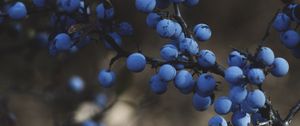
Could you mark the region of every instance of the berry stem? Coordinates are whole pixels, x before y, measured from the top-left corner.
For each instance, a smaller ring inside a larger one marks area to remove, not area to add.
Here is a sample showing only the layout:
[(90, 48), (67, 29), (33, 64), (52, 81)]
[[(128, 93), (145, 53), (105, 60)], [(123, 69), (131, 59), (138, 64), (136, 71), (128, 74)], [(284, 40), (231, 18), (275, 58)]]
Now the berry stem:
[(189, 33), (187, 24), (183, 18), (181, 14), (180, 7), (179, 9), (179, 4), (175, 3), (173, 5), (175, 13), (174, 19), (175, 18), (176, 19), (183, 29), (183, 31), (185, 35), (185, 37), (188, 37), (192, 38), (192, 35)]

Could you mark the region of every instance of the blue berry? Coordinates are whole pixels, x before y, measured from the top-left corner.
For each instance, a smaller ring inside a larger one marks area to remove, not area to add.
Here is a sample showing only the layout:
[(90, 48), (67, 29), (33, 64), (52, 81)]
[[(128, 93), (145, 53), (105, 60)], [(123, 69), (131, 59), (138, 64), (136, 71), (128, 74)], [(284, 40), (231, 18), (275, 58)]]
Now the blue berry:
[(210, 39), (212, 34), (210, 28), (207, 24), (199, 24), (195, 26), (193, 31), (194, 31), (195, 36), (198, 40), (202, 41), (206, 41)]
[(215, 65), (216, 61), (216, 57), (214, 53), (212, 51), (208, 50), (202, 50), (199, 52), (198, 63), (199, 65), (203, 67), (211, 67)]
[(199, 92), (198, 93), (204, 96), (208, 96), (212, 94), (216, 86), (216, 81), (212, 75), (205, 73), (203, 74), (201, 74), (198, 79), (197, 86)]
[(164, 81), (170, 81), (174, 79), (176, 75), (176, 70), (172, 65), (166, 64), (162, 66), (161, 66), (158, 73), (159, 77)]
[(257, 85), (258, 85), (262, 84), (265, 79), (265, 75), (263, 71), (262, 70), (257, 68), (253, 68), (252, 70), (251, 68), (247, 75), (248, 79), (250, 82), (251, 83)]
[(23, 2), (17, 2), (11, 6), (8, 10), (7, 12), (10, 18), (18, 20), (18, 19), (22, 19), (23, 18), (27, 15), (27, 11), (26, 7)]
[(102, 3), (101, 3), (97, 5), (96, 9), (97, 17), (98, 19), (107, 20), (112, 19), (114, 16), (114, 9), (113, 7), (109, 8), (105, 8), (104, 4)]
[(178, 53), (179, 54), (177, 49), (176, 46), (169, 44), (164, 45), (161, 49), (160, 52), (161, 57), (165, 60), (168, 61), (170, 61), (174, 60), (178, 57)]
[(236, 126), (249, 126), (251, 121), (250, 115), (248, 113), (237, 111), (239, 112), (234, 112), (232, 116), (232, 119), (231, 120), (233, 125)]
[(190, 89), (190, 88), (194, 86), (193, 78), (191, 74), (187, 71), (186, 70), (182, 70), (178, 72), (175, 78), (174, 83), (175, 83), (175, 87), (179, 89), (180, 90)]
[(162, 94), (166, 92), (167, 88), (167, 82), (162, 81), (159, 76), (160, 75), (155, 75), (151, 77), (150, 83), (150, 87), (151, 91), (155, 93), (156, 94)]
[(132, 25), (127, 22), (123, 22), (119, 24), (119, 34), (122, 35), (130, 36), (133, 35), (133, 29)]
[(225, 73), (225, 80), (229, 82), (230, 83), (234, 84), (238, 84), (242, 83), (242, 81), (244, 77), (243, 72), (239, 67), (235, 66), (232, 66), (226, 69), (224, 75)]
[(277, 14), (275, 19), (273, 23), (273, 26), (277, 31), (282, 32), (288, 30), (290, 25), (291, 20), (289, 16), (282, 12), (281, 12)]
[(76, 76), (72, 76), (74, 77), (71, 77), (69, 81), (69, 85), (73, 91), (77, 92), (81, 92), (84, 88), (84, 81), (80, 78), (82, 77)]
[(295, 48), (298, 44), (299, 46), (300, 37), (298, 32), (294, 30), (287, 30), (289, 31), (282, 32), (280, 37), (281, 41), (286, 47), (292, 49), (290, 48)]
[(148, 26), (152, 28), (156, 28), (156, 27), (158, 23), (161, 19), (161, 16), (156, 13), (149, 13), (146, 19), (146, 22)]
[(250, 107), (255, 108), (259, 108), (263, 107), (266, 101), (266, 98), (263, 92), (257, 89), (255, 90), (251, 92), (250, 91), (246, 99), (248, 104), (249, 104)]
[(182, 32), (182, 28), (180, 24), (176, 22), (174, 22), (175, 32), (172, 37), (173, 38), (179, 38), (180, 37)]
[(285, 59), (281, 58), (276, 58), (274, 61), (273, 65), (272, 66), (271, 72), (273, 76), (279, 77), (283, 77), (284, 76), (288, 73), (289, 69), (289, 65), (287, 61)]
[(162, 19), (164, 20), (160, 20), (156, 26), (156, 30), (159, 35), (164, 38), (168, 38), (172, 37), (175, 33), (175, 24), (172, 20), (166, 19)]
[(148, 13), (153, 11), (156, 5), (156, 0), (135, 0), (135, 5), (137, 9), (138, 10), (142, 12)]
[(194, 39), (188, 38), (183, 39), (182, 41), (180, 41), (179, 45), (180, 51), (185, 52), (187, 52), (192, 55), (196, 55), (199, 51), (199, 47), (197, 43)]
[(257, 61), (262, 63), (264, 65), (268, 66), (272, 64), (274, 62), (275, 56), (272, 50), (273, 49), (271, 49), (267, 47), (261, 47), (259, 50), (259, 51), (256, 58)]
[(134, 53), (130, 55), (127, 59), (127, 60), (126, 64), (128, 69), (133, 72), (140, 72), (144, 70), (146, 65), (146, 60), (145, 56), (140, 53)]
[(179, 36), (176, 37), (178, 38), (174, 38), (174, 37), (172, 38), (170, 38), (179, 42), (183, 40), (184, 38), (185, 40), (185, 35), (182, 31)]
[(233, 51), (229, 54), (228, 61), (229, 66), (233, 66), (244, 67), (247, 63), (247, 58), (243, 55), (241, 54), (237, 51)]
[(209, 120), (208, 125), (209, 126), (227, 126), (227, 122), (226, 121), (222, 116), (217, 115), (213, 117)]
[(207, 97), (203, 97), (199, 95), (196, 93), (193, 95), (193, 100), (192, 100), (194, 108), (199, 111), (203, 111), (208, 109), (211, 104), (211, 102), (212, 102), (210, 97), (209, 96)]
[(112, 87), (115, 81), (116, 77), (115, 78), (115, 73), (113, 71), (107, 70), (101, 70), (98, 75), (98, 80), (101, 86), (105, 88), (107, 88)]
[(219, 97), (214, 103), (214, 109), (216, 112), (217, 113), (221, 115), (225, 115), (230, 112), (232, 106), (232, 102), (229, 98), (222, 96), (224, 97)]
[(230, 100), (234, 103), (238, 103), (238, 104), (243, 102), (246, 98), (248, 93), (246, 88), (244, 87), (239, 86), (235, 86), (231, 88), (230, 91), (229, 96)]
[(71, 47), (72, 43), (71, 39), (69, 35), (65, 33), (61, 33), (59, 34), (54, 38), (54, 42), (56, 49), (64, 51), (65, 50), (69, 50)]

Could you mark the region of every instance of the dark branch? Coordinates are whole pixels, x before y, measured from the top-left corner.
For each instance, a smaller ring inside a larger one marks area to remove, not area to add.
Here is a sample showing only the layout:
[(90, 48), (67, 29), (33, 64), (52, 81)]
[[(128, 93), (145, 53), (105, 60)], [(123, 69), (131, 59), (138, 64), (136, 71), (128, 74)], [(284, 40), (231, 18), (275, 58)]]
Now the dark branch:
[(288, 115), (287, 116), (284, 120), (284, 122), (285, 122), (289, 124), (291, 123), (292, 119), (300, 110), (300, 100), (299, 100), (296, 105), (291, 108)]
[(176, 19), (183, 29), (183, 31), (186, 37), (190, 37), (191, 38), (192, 37), (188, 30), (188, 27), (185, 21), (181, 15), (180, 8), (179, 9), (179, 4), (174, 3), (173, 5), (175, 13), (174, 19), (175, 18)]

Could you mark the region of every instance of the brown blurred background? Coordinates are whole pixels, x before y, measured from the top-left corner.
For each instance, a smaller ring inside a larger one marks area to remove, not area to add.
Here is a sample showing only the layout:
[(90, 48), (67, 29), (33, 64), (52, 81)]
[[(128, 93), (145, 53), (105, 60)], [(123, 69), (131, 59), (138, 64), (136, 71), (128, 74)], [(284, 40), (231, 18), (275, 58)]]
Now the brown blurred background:
[[(215, 114), (212, 107), (207, 111), (203, 112), (198, 112), (192, 108), (192, 104), (191, 95), (182, 95), (171, 83), (167, 92), (160, 96), (154, 94), (149, 91), (148, 84), (149, 77), (156, 72), (148, 67), (144, 72), (137, 74), (133, 74), (126, 70), (124, 66), (124, 60), (118, 61), (114, 66), (113, 70), (116, 71), (118, 83), (113, 89), (104, 89), (100, 88), (97, 82), (97, 75), (99, 70), (108, 66), (109, 61), (116, 53), (105, 50), (103, 46), (93, 43), (82, 49), (77, 53), (54, 57), (49, 56), (47, 49), (39, 47), (36, 41), (24, 39), (24, 36), (28, 36), (28, 29), (34, 28), (43, 30), (43, 24), (49, 19), (37, 18), (33, 17), (23, 22), (25, 30), (17, 35), (8, 33), (12, 31), (9, 31), (0, 29), (0, 48), (0, 96), (7, 105), (7, 110), (13, 113), (16, 119), (16, 126), (59, 126), (73, 117), (80, 108), (84, 108), (79, 120), (88, 116), (91, 112), (95, 111), (91, 102), (97, 92), (106, 92), (112, 100), (114, 92), (121, 90), (125, 90), (119, 97), (117, 102), (100, 120), (108, 126), (205, 126), (210, 118)], [(182, 7), (183, 16), (191, 28), (198, 23), (205, 23), (209, 24), (213, 31), (212, 39), (206, 43), (200, 43), (200, 49), (209, 49), (215, 52), (219, 63), (226, 66), (226, 58), (232, 47), (240, 49), (248, 48), (254, 51), (263, 35), (268, 23), (272, 18), (277, 10), (284, 6), (279, 0), (220, 0), (216, 1), (208, 0), (202, 0), (198, 6), (191, 8)], [(279, 35), (276, 31), (272, 30), (267, 45), (272, 48), (277, 56), (286, 58), (290, 65), (290, 71), (287, 76), (280, 78), (268, 76), (264, 86), (268, 96), (270, 96), (275, 108), (278, 109), (281, 115), (285, 116), (290, 108), (300, 99), (300, 82), (299, 78), (300, 72), (300, 60), (293, 57), (289, 50), (282, 45), (279, 40)], [(135, 10), (134, 4), (134, 0), (112, 0), (115, 5), (118, 19), (131, 22), (135, 29), (135, 37), (124, 39), (124, 49), (133, 50), (136, 42), (140, 43), (143, 52), (154, 57), (159, 57), (159, 49), (167, 40), (159, 38), (153, 29), (146, 27), (145, 19), (146, 15)], [(86, 87), (84, 92), (80, 94), (72, 93), (68, 88), (67, 83), (69, 78), (74, 75), (80, 75), (86, 83)], [(226, 95), (228, 91), (227, 84), (222, 78), (218, 77), (218, 80), (222, 82), (217, 96)], [(300, 114), (298, 114), (293, 121), (292, 126), (296, 126), (300, 125)]]

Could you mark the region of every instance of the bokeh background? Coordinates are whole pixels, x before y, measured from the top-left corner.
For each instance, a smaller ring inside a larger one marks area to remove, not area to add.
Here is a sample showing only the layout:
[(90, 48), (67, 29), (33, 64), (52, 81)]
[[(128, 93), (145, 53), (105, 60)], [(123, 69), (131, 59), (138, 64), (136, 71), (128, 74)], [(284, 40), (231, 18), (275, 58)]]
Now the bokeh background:
[[(171, 83), (167, 92), (160, 96), (151, 93), (148, 87), (148, 80), (156, 72), (149, 67), (142, 73), (134, 74), (125, 69), (124, 58), (114, 65), (113, 69), (117, 74), (117, 85), (111, 89), (102, 89), (97, 82), (97, 75), (100, 69), (107, 67), (110, 59), (116, 54), (112, 51), (105, 50), (101, 42), (93, 43), (73, 54), (65, 54), (54, 57), (49, 56), (47, 48), (43, 47), (36, 41), (27, 37), (35, 33), (33, 29), (40, 31), (48, 30), (45, 24), (48, 20), (47, 14), (37, 14), (31, 16), (26, 20), (22, 21), (22, 30), (18, 33), (8, 25), (16, 22), (5, 23), (0, 28), (0, 126), (67, 126), (75, 120), (79, 122), (102, 110), (95, 107), (93, 101), (97, 93), (102, 92), (108, 95), (109, 101), (113, 101), (118, 97), (116, 102), (99, 120), (109, 126), (205, 126), (210, 118), (215, 114), (212, 108), (204, 112), (197, 112), (192, 105), (192, 95), (182, 95)], [(208, 23), (213, 31), (212, 39), (208, 42), (199, 44), (201, 49), (209, 49), (215, 52), (219, 63), (226, 66), (226, 57), (232, 48), (255, 50), (263, 35), (268, 24), (277, 10), (284, 6), (279, 0), (201, 0), (200, 4), (194, 8), (181, 7), (183, 16), (191, 28), (198, 23)], [(290, 65), (290, 71), (287, 76), (280, 78), (268, 76), (264, 84), (267, 95), (270, 96), (275, 108), (279, 111), (282, 116), (286, 115), (288, 111), (300, 98), (300, 82), (299, 78), (300, 72), (300, 60), (293, 57), (290, 51), (279, 42), (279, 34), (272, 29), (267, 45), (273, 49), (277, 56), (286, 58)], [(124, 38), (124, 47), (128, 50), (135, 50), (135, 42), (139, 43), (143, 52), (154, 57), (159, 57), (159, 48), (168, 40), (160, 38), (153, 29), (147, 27), (145, 21), (146, 15), (135, 10), (134, 0), (112, 0), (115, 6), (118, 20), (132, 22), (136, 35), (132, 38)], [(78, 94), (71, 91), (68, 86), (68, 79), (76, 74), (82, 77), (86, 83), (84, 92)], [(217, 96), (226, 95), (228, 91), (228, 84), (221, 78), (216, 76), (221, 83)], [(300, 126), (300, 113), (293, 120), (292, 126)], [(9, 118), (15, 118), (16, 123), (10, 123), (7, 118), (6, 112), (11, 113)]]

